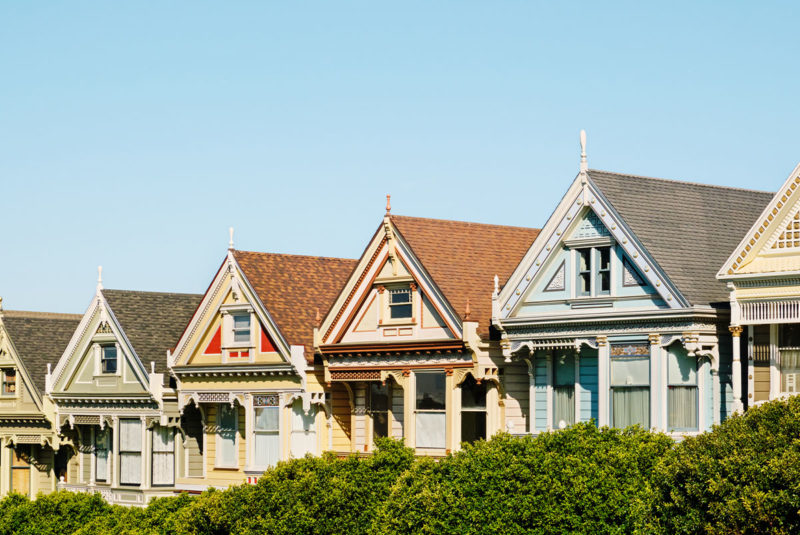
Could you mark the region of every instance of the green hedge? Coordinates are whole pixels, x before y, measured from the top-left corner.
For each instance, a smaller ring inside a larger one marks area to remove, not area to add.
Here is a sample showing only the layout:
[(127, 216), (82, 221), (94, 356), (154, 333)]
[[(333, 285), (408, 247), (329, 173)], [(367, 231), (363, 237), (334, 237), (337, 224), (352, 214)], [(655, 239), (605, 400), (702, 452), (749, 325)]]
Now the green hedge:
[(268, 471), (257, 484), (208, 491), (196, 497), (185, 495), (154, 500), (144, 509), (108, 505), (99, 496), (58, 492), (32, 500), (13, 494), (0, 501), (0, 534), (117, 535), (170, 534), (178, 535), (268, 533), (282, 534), (373, 533), (757, 533), (800, 533), (800, 398), (768, 403), (726, 421), (711, 432), (676, 443), (664, 435), (635, 428), (619, 431), (585, 424), (535, 437), (514, 437), (504, 434), (473, 444), (442, 460), (418, 459), (398, 441), (383, 439), (374, 456), (339, 459), (331, 455), (293, 460)]

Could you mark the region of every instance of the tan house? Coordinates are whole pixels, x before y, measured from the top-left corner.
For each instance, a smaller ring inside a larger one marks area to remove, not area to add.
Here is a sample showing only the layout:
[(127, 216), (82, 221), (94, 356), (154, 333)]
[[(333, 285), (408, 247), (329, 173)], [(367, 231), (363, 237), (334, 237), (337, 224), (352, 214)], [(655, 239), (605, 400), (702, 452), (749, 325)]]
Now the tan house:
[(46, 374), (49, 365), (56, 362), (66, 346), (80, 319), (80, 315), (19, 311), (3, 311), (0, 305), (0, 496), (12, 491), (33, 496), (40, 492), (48, 493), (56, 489), (57, 473), (65, 466), (66, 458), (59, 454), (60, 439), (53, 424), (53, 406), (44, 395)]
[(375, 438), (385, 436), (401, 438), (420, 454), (437, 456), (458, 448), (461, 442), (487, 437), (504, 428), (505, 412), (521, 412), (520, 406), (506, 404), (506, 389), (517, 385), (508, 385), (501, 370), (501, 349), (490, 328), (492, 295), (496, 287), (508, 277), (538, 234), (537, 229), (511, 227), (390, 215), (387, 202), (387, 212), (315, 337), (316, 349), (322, 358), (333, 409), (333, 449), (338, 452), (370, 452)]
[(266, 469), (279, 461), (331, 449), (330, 407), (320, 380), (321, 367), (315, 366), (312, 344), (314, 322), (319, 310), (327, 311), (356, 262), (352, 260), (236, 251), (231, 247), (170, 358), (170, 371), (177, 380), (182, 426), (187, 438), (186, 461), (178, 475), (177, 488), (195, 491), (256, 480)]

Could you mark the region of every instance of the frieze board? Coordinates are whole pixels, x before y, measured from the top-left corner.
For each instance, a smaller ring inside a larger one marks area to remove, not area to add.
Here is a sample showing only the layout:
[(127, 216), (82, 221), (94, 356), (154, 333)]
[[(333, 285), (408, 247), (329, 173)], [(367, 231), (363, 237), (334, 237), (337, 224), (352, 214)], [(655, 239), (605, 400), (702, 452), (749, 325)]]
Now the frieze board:
[(471, 355), (463, 354), (452, 354), (435, 356), (425, 355), (421, 355), (417, 356), (411, 355), (395, 357), (353, 357), (329, 358), (329, 365), (336, 368), (340, 367), (389, 366), (411, 366), (425, 364), (440, 364), (465, 363), (471, 363), (472, 359)]
[(707, 322), (655, 322), (651, 323), (613, 324), (556, 325), (534, 326), (507, 327), (508, 338), (512, 340), (534, 337), (546, 337), (561, 338), (573, 336), (581, 336), (601, 334), (606, 335), (637, 333), (688, 331), (716, 332), (719, 327), (717, 323)]

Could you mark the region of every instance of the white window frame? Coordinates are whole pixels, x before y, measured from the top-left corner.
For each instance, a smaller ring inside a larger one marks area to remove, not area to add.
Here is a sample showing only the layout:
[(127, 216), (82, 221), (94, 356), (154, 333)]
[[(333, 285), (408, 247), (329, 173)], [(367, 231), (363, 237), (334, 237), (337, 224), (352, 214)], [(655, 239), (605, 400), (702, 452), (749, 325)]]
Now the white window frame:
[[(113, 376), (118, 375), (120, 367), (119, 364), (119, 348), (116, 343), (114, 344), (100, 344), (100, 373), (103, 375), (111, 375)], [(115, 369), (112, 373), (104, 370), (104, 364), (107, 360), (109, 361), (112, 359), (106, 359), (105, 356), (106, 349), (114, 348), (114, 357)]]
[[(3, 367), (0, 373), (0, 397), (8, 399), (17, 398), (20, 390), (19, 385), (19, 369), (12, 367)], [(7, 393), (6, 390), (8, 371), (13, 371), (14, 381), (13, 383), (14, 387), (14, 392)]]
[[(575, 287), (574, 298), (607, 298), (613, 296), (615, 286), (614, 281), (616, 248), (614, 243), (600, 243), (593, 242), (584, 244), (571, 244), (574, 262), (573, 278)], [(581, 251), (589, 251), (589, 265), (587, 270), (581, 270)], [(608, 269), (601, 269), (601, 249), (607, 249), (609, 257)], [(608, 272), (609, 290), (600, 290), (600, 274)], [(582, 292), (582, 275), (589, 273), (589, 293)]]
[(366, 392), (366, 412), (369, 417), (370, 425), (368, 432), (368, 443), (374, 448), (375, 434), (375, 414), (385, 414), (387, 421), (387, 437), (392, 437), (392, 422), (391, 409), (393, 392), (391, 384), (387, 382), (385, 385), (387, 397), (387, 401), (386, 410), (377, 410), (373, 409), (372, 394), (372, 382), (368, 382)]
[[(256, 339), (255, 334), (258, 329), (255, 328), (258, 324), (254, 309), (249, 305), (238, 305), (234, 306), (228, 306), (221, 309), (222, 319), (222, 350), (251, 350), (251, 358), (255, 347)], [(234, 316), (244, 315), (250, 314), (250, 335), (248, 341), (235, 341)]]
[[(446, 426), (448, 409), (447, 402), (447, 376), (444, 370), (426, 370), (413, 373), (415, 374), (414, 386), (414, 410), (415, 420), (414, 424), (415, 428), (416, 447), (424, 449), (447, 449), (447, 433), (445, 432), (444, 444), (441, 446), (419, 445), (418, 419), (421, 414), (443, 414)], [(417, 397), (419, 390), (419, 378), (425, 375), (441, 375), (444, 379), (444, 409), (419, 409), (417, 406)]]
[[(176, 444), (175, 436), (176, 430), (174, 427), (164, 426), (157, 425), (151, 431), (151, 449), (150, 453), (151, 457), (151, 486), (156, 487), (167, 487), (174, 486), (175, 482), (175, 473), (177, 469), (176, 464), (176, 456), (175, 452)], [(155, 459), (159, 456), (171, 456), (172, 462), (171, 481), (156, 483), (156, 473), (155, 469), (156, 465)], [(157, 435), (162, 429), (172, 434), (171, 438), (172, 450), (156, 450), (157, 441)]]
[[(111, 443), (112, 431), (110, 427), (106, 426), (103, 430), (97, 429), (93, 429), (94, 441), (94, 480), (103, 484), (110, 483), (111, 453)], [(98, 463), (100, 457), (97, 453), (101, 451), (105, 451), (105, 477), (101, 479), (99, 476)], [(98, 437), (102, 432), (105, 437), (105, 447), (103, 448), (98, 447)]]
[[(387, 288), (388, 319), (392, 322), (396, 322), (411, 321), (414, 317), (414, 292), (409, 285), (401, 287)], [(408, 316), (396, 317), (392, 317), (392, 313), (393, 307), (405, 307), (409, 307), (410, 313)], [(407, 302), (403, 302), (393, 303), (393, 295), (407, 293), (409, 298)]]
[(226, 405), (230, 407), (230, 403), (220, 403), (217, 405), (216, 418), (216, 422), (218, 431), (215, 437), (215, 468), (232, 469), (239, 468), (239, 434), (238, 409), (235, 404), (231, 409), (234, 415), (234, 422), (233, 426), (234, 436), (234, 449), (236, 461), (234, 464), (226, 465), (221, 462), (221, 446), (223, 439), (220, 432), (222, 429), (221, 423), (222, 417), (222, 407)]
[[(488, 420), (488, 406), (489, 388), (485, 381), (480, 384), (484, 389), (484, 403), (483, 407), (465, 407), (463, 403), (464, 396), (463, 395), (465, 382), (469, 379), (465, 379), (458, 387), (460, 390), (460, 399), (461, 397), (459, 420), (459, 443), (463, 442), (463, 427), (464, 421), (463, 417), (464, 413), (480, 413), (484, 414), (484, 423), (485, 431), (483, 439), (487, 441), (489, 437)], [(477, 383), (477, 381), (472, 375), (472, 379)]]
[[(260, 435), (267, 436), (278, 436), (278, 462), (283, 458), (283, 441), (281, 435), (283, 412), (279, 402), (278, 405), (253, 405), (252, 422), (253, 422), (250, 440), (251, 444), (251, 450), (252, 468), (259, 470), (265, 470), (273, 466), (269, 464), (263, 465), (257, 463), (256, 437)], [(278, 426), (276, 430), (259, 430), (257, 427), (257, 411), (262, 409), (276, 410), (278, 415)]]
[[(694, 356), (695, 366), (695, 385), (688, 384), (672, 383), (670, 380), (670, 370), (671, 360), (668, 347), (663, 353), (666, 358), (666, 374), (665, 381), (667, 390), (667, 394), (664, 399), (666, 406), (666, 419), (664, 422), (664, 426), (667, 432), (684, 433), (688, 433), (699, 432), (701, 425), (701, 409), (700, 405), (701, 397), (700, 393), (701, 365), (701, 357)], [(671, 415), (669, 411), (669, 392), (672, 387), (680, 388), (695, 387), (695, 412), (696, 410), (695, 420), (697, 424), (695, 428), (674, 428), (670, 427), (669, 423)]]
[[(145, 483), (142, 479), (142, 463), (145, 461), (143, 456), (145, 448), (143, 437), (144, 424), (140, 418), (119, 418), (119, 428), (120, 430), (118, 439), (119, 441), (119, 462), (118, 464), (119, 478), (120, 485), (131, 487), (140, 487)], [(135, 421), (139, 423), (139, 450), (123, 450), (123, 434), (121, 431), (123, 421)], [(133, 455), (134, 454), (138, 454), (139, 462), (139, 468), (137, 472), (139, 481), (135, 483), (121, 481), (123, 480), (122, 462), (123, 454)]]

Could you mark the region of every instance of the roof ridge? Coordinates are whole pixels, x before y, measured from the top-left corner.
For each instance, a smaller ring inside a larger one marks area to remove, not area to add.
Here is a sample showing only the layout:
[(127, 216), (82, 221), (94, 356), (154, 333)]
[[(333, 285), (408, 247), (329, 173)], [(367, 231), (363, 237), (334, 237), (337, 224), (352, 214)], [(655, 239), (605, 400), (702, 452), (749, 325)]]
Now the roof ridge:
[(302, 258), (344, 261), (357, 261), (357, 259), (338, 257), (298, 254), (280, 253), (256, 251), (252, 251), (235, 249), (233, 253), (244, 253), (271, 256), (276, 256), (294, 258)]
[(6, 318), (19, 318), (42, 319), (67, 320), (78, 320), (82, 318), (82, 314), (67, 313), (47, 312), (20, 310), (3, 310), (0, 314), (1, 315)]
[(702, 183), (683, 180), (671, 179), (626, 173), (596, 169), (589, 169), (588, 171), (590, 175), (593, 173), (602, 173), (624, 177), (628, 177), (666, 182), (689, 185), (712, 188), (745, 192), (752, 193), (768, 194), (774, 197), (775, 193), (774, 192), (736, 187)]
[(410, 216), (391, 214), (390, 218), (410, 219), (414, 220), (431, 221), (451, 223), (456, 223), (488, 227), (508, 229), (514, 229), (530, 231), (541, 231), (541, 228), (520, 226), (514, 225), (503, 225), (491, 223), (474, 222), (470, 221), (457, 220), (433, 218)]
[(195, 293), (167, 292), (136, 290), (117, 289), (109, 288), (105, 288), (100, 291), (105, 292), (109, 291), (112, 292), (118, 292), (132, 294), (146, 294), (150, 295), (171, 296), (180, 296), (195, 297), (204, 295), (205, 294)]

